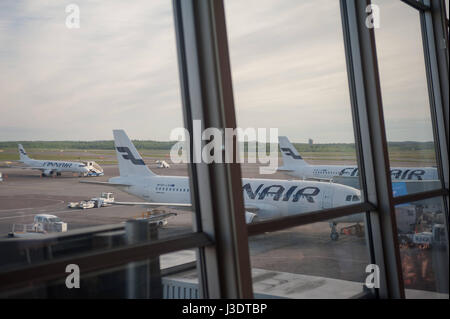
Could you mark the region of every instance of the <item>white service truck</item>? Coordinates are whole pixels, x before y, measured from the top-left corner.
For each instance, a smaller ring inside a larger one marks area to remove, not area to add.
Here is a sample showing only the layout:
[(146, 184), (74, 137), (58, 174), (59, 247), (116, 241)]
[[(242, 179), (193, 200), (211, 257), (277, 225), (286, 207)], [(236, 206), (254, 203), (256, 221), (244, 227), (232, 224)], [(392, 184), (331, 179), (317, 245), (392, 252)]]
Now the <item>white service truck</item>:
[(93, 201), (96, 208), (110, 206), (114, 201), (114, 194), (111, 192), (102, 192), (100, 197), (92, 198), (91, 201)]
[(87, 209), (94, 208), (95, 206), (95, 202), (91, 200), (82, 200), (84, 201), (76, 202), (69, 202), (67, 206), (69, 207), (67, 208), (72, 208)]
[(156, 163), (158, 164), (158, 168), (170, 168), (170, 165), (164, 160), (157, 160)]
[(85, 200), (78, 202), (69, 202), (68, 205), (69, 208), (77, 208), (84, 209), (97, 208), (109, 206), (115, 201), (114, 196), (112, 192), (102, 192), (100, 197), (91, 198), (90, 200)]

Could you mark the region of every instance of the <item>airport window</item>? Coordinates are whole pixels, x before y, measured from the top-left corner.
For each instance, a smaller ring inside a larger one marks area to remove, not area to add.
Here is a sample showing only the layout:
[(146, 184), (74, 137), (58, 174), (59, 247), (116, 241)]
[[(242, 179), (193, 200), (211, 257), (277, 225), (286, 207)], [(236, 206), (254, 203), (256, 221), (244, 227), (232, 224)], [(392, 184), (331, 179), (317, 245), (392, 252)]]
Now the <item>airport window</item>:
[[(347, 81), (345, 53), (341, 27), (338, 2), (320, 1), (284, 2), (267, 0), (258, 3), (258, 11), (250, 1), (226, 1), (225, 5), (230, 46), (230, 56), (238, 127), (245, 129), (249, 127), (277, 128), (280, 136), (288, 136), (269, 141), (278, 145), (280, 154), (278, 165), (281, 169), (266, 177), (261, 172), (263, 164), (259, 164), (260, 174), (250, 173), (257, 171), (249, 162), (242, 164), (245, 206), (257, 207), (267, 198), (278, 207), (273, 211), (262, 208), (254, 212), (258, 221), (267, 223), (267, 230), (272, 220), (275, 228), (277, 218), (300, 216), (314, 211), (319, 216), (321, 210), (330, 209), (360, 202), (359, 176), (351, 174), (357, 166), (349, 91)], [(352, 222), (364, 238), (364, 214), (349, 214), (347, 221), (344, 217), (334, 220), (325, 218), (320, 222), (270, 234), (251, 236), (249, 240), (252, 270), (277, 271), (282, 275), (300, 277), (304, 280), (313, 280), (315, 273), (309, 270), (309, 265), (289, 259), (297, 251), (320, 249), (321, 238), (339, 242), (345, 240), (360, 248), (358, 259), (368, 260), (368, 245), (365, 239), (348, 230)], [(330, 265), (319, 275), (326, 278), (342, 279), (342, 274)], [(250, 178), (272, 178), (285, 181), (270, 184), (254, 181)], [(290, 266), (284, 267), (279, 264), (271, 266), (271, 258), (262, 258), (266, 254), (283, 261)], [(348, 280), (357, 282), (365, 270), (355, 265), (355, 277)], [(339, 176), (331, 166), (339, 162), (343, 176)], [(247, 159), (257, 156), (254, 152), (249, 146), (246, 153)], [(253, 280), (255, 297), (260, 283)], [(316, 234), (313, 240), (302, 240), (312, 233)], [(264, 242), (266, 237), (270, 239), (270, 249)], [(280, 247), (292, 246), (292, 252)], [(349, 255), (341, 260), (336, 259), (337, 263), (344, 262)], [(300, 298), (294, 294), (283, 297)], [(346, 296), (350, 297), (353, 292), (348, 291)], [(309, 296), (307, 291), (302, 297)], [(333, 253), (328, 250), (325, 255)]]
[(446, 237), (445, 220), (446, 218), (441, 196), (417, 202), (414, 202), (397, 205), (395, 209), (397, 220), (397, 229), (400, 242), (399, 246), (406, 298), (416, 299), (419, 298), (448, 298), (449, 285), (448, 274), (449, 263), (446, 253), (448, 244)]
[[(154, 175), (169, 175), (162, 184), (173, 184), (172, 173), (186, 177), (182, 182), (189, 186), (189, 177), (186, 163), (176, 165), (175, 169), (167, 172), (153, 164), (155, 160), (167, 160), (173, 142), (169, 142), (172, 128), (183, 127), (183, 121), (172, 3), (164, 0), (151, 1), (139, 0), (130, 5), (117, 0), (99, 4), (82, 0), (70, 5), (52, 1), (39, 5), (27, 0), (18, 2), (7, 0), (0, 3), (0, 44), (5, 48), (0, 55), (1, 116), (0, 121), (0, 170), (5, 178), (0, 185), (0, 238), (1, 255), (0, 272), (12, 265), (19, 267), (47, 262), (51, 258), (69, 258), (92, 252), (105, 253), (139, 243), (156, 243), (163, 239), (174, 238), (187, 234), (194, 236), (196, 213), (191, 209), (179, 210), (175, 207), (168, 207), (170, 200), (181, 188), (144, 185), (125, 191), (120, 186), (125, 175), (132, 183), (144, 179), (150, 181)], [(133, 235), (133, 222), (146, 221), (150, 230), (142, 230), (141, 236)], [(196, 249), (205, 242), (187, 247), (190, 253), (189, 258), (179, 258), (180, 263), (191, 263)], [(105, 275), (102, 285), (111, 285), (116, 275)], [(190, 205), (190, 194), (186, 194), (178, 204)], [(49, 255), (39, 256), (38, 249), (48, 249)], [(73, 250), (68, 243), (73, 240), (80, 248)], [(47, 213), (49, 217), (33, 218), (40, 213)], [(97, 287), (98, 297), (102, 296), (102, 287)], [(25, 241), (22, 249), (17, 248), (20, 241)], [(171, 195), (165, 197), (161, 190), (168, 191)], [(155, 206), (152, 202), (162, 203), (167, 205)], [(35, 169), (25, 170), (26, 165)]]
[[(374, 0), (373, 4), (378, 5), (383, 14), (382, 27), (375, 29), (375, 35), (380, 73), (380, 79), (390, 163), (391, 176), (394, 196), (398, 196), (441, 188), (439, 179), (436, 158), (435, 139), (433, 132), (425, 60), (421, 30), (420, 11), (399, 1), (379, 0)], [(413, 183), (419, 179), (420, 183)]]

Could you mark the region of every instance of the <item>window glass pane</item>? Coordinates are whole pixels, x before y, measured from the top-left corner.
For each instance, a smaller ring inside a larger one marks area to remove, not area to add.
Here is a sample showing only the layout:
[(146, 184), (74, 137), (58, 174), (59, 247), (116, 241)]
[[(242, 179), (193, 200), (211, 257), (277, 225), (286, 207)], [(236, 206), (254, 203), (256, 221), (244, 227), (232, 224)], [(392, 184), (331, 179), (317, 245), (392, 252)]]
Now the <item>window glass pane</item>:
[[(10, 0), (0, 2), (0, 166), (2, 177), (0, 184), (0, 268), (35, 263), (74, 254), (123, 246), (129, 244), (125, 221), (139, 220), (159, 226), (154, 240), (192, 232), (191, 196), (187, 165), (172, 163), (169, 153), (174, 142), (169, 142), (172, 130), (183, 126), (172, 3), (164, 0), (151, 1), (137, 0), (131, 4), (118, 0), (104, 2), (79, 0), (70, 5), (55, 0), (43, 2)], [(27, 238), (21, 246), (15, 238)], [(36, 220), (36, 216), (48, 216)], [(81, 234), (88, 226), (87, 234)], [(34, 244), (37, 248), (27, 249)]]
[(253, 287), (255, 298), (292, 298), (296, 299), (311, 298), (337, 299), (349, 298), (362, 292), (367, 277), (366, 268), (370, 263), (368, 257), (364, 226), (364, 214), (356, 214), (333, 220), (337, 223), (335, 227), (339, 238), (335, 241), (330, 239), (331, 230), (330, 225), (331, 220), (259, 235), (251, 237), (249, 241), (253, 279)]
[(390, 162), (394, 196), (398, 196), (433, 189), (440, 188), (437, 173), (434, 142), (424, 57), (419, 12), (400, 1), (376, 0), (372, 2), (379, 6), (380, 20), (380, 27), (375, 29), (382, 95)]
[[(449, 8), (450, 10), (449, 5), (449, 0), (445, 0), (445, 11), (447, 20), (450, 18), (449, 17)], [(447, 21), (447, 25), (448, 25), (448, 21)]]
[(441, 196), (436, 198), (404, 204), (396, 206), (396, 216), (404, 283), (405, 285), (405, 293), (407, 298), (449, 298), (449, 269), (447, 249), (447, 238), (445, 226), (446, 220), (445, 213)]
[[(255, 214), (255, 220), (267, 219), (357, 203), (362, 195), (357, 188), (359, 177), (357, 166), (341, 24), (339, 2), (331, 1), (239, 1), (231, 0), (225, 2), (236, 111), (238, 127), (244, 131), (240, 136), (240, 142), (245, 144), (245, 161), (242, 166), (245, 205), (248, 214)], [(264, 152), (258, 152), (254, 141), (259, 140), (261, 146), (265, 146), (264, 137), (273, 147), (269, 152), (275, 156), (266, 161)]]

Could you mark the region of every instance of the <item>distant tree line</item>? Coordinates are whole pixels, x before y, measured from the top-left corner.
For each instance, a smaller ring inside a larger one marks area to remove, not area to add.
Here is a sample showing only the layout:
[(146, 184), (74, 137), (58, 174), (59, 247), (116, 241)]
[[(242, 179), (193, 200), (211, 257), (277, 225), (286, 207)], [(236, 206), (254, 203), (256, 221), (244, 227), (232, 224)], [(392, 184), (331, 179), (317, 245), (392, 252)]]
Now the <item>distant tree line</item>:
[[(114, 144), (112, 140), (105, 140), (103, 141), (16, 141), (0, 142), (0, 149), (12, 148), (16, 148), (19, 143), (23, 145), (26, 148), (33, 149), (51, 149), (102, 150), (114, 150)], [(355, 152), (355, 143), (331, 143), (315, 144), (311, 145), (307, 143), (293, 143), (293, 144), (299, 152)], [(407, 141), (405, 142), (389, 142), (388, 145), (390, 151), (407, 151), (430, 150), (434, 149), (434, 142), (421, 142)], [(171, 141), (164, 142), (147, 140), (132, 140), (137, 149), (146, 150), (169, 150), (177, 142)], [(247, 151), (249, 146), (245, 142), (244, 150)], [(269, 151), (269, 146), (267, 143), (266, 150)]]
[[(0, 142), (0, 149), (5, 148), (16, 148), (18, 144), (22, 144), (26, 150), (28, 148), (43, 149), (61, 149), (92, 150), (94, 149), (99, 150), (114, 150), (114, 142), (111, 140), (108, 141), (106, 140), (104, 141), (28, 141)], [(169, 150), (175, 142), (168, 142), (148, 141), (134, 140), (133, 142), (136, 148), (140, 149), (163, 150)]]

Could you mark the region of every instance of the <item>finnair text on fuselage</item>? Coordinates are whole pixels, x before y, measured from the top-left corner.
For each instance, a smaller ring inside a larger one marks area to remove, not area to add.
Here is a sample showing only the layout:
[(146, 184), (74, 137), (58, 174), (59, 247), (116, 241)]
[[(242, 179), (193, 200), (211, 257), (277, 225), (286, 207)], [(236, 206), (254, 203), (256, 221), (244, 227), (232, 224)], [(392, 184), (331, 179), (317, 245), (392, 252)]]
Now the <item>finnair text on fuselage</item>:
[[(337, 176), (351, 177), (355, 177), (359, 176), (359, 170), (356, 166), (352, 166), (341, 168), (344, 166), (329, 166), (324, 169), (324, 165), (317, 166), (311, 165), (310, 167), (306, 167), (302, 169), (299, 169), (299, 176), (303, 175), (306, 176), (312, 176), (318, 178), (331, 178)], [(435, 168), (392, 168), (390, 171), (392, 180), (432, 180), (437, 179), (437, 172)]]
[(45, 162), (41, 164), (43, 165), (41, 166), (46, 167), (52, 167), (65, 168), (69, 168), (73, 166), (73, 163), (61, 162)]

